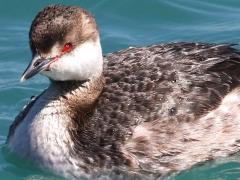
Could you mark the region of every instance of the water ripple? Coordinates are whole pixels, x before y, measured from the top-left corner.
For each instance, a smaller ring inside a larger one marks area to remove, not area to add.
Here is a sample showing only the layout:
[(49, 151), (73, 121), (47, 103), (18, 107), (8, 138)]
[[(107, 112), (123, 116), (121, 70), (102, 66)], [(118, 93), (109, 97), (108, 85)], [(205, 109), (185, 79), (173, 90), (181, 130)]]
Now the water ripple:
[[(119, 1), (103, 0), (80, 1), (72, 0), (62, 0), (61, 2), (65, 4), (73, 4), (80, 5), (90, 10), (96, 18), (101, 32), (102, 43), (104, 52), (110, 52), (131, 46), (138, 46), (173, 41), (195, 41), (240, 43), (240, 1), (232, 0), (174, 0), (143, 0), (139, 1), (135, 0), (123, 0)], [(26, 67), (31, 56), (28, 43), (28, 33), (31, 20), (38, 10), (48, 4), (59, 3), (59, 0), (31, 1), (23, 1), (14, 0), (10, 1), (2, 1), (0, 8), (0, 20), (1, 24), (0, 29), (0, 105), (0, 144), (5, 142), (7, 135), (8, 127), (22, 107), (29, 99), (33, 95), (39, 94), (48, 84), (48, 80), (39, 76), (34, 77), (33, 79), (23, 84), (19, 84), (19, 78)], [(239, 169), (240, 165), (238, 160), (229, 159), (221, 163), (217, 162), (207, 163), (206, 165), (187, 170), (171, 178), (177, 180), (194, 179), (235, 179), (240, 177)], [(45, 175), (37, 170), (27, 171), (23, 168), (17, 167), (13, 167), (9, 162), (5, 161), (0, 152), (0, 178), (24, 179), (45, 178)]]

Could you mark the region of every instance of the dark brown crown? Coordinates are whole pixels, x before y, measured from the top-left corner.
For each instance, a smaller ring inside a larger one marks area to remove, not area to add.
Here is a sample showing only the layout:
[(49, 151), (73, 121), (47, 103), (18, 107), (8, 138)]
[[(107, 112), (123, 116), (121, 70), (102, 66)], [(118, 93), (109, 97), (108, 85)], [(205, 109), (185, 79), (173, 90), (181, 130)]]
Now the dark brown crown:
[(36, 52), (41, 53), (48, 53), (54, 44), (58, 42), (60, 45), (66, 43), (71, 43), (75, 46), (82, 43), (87, 40), (91, 39), (95, 40), (97, 36), (98, 38), (98, 33), (96, 23), (94, 19), (90, 13), (83, 9), (79, 7), (74, 6), (52, 5), (54, 6), (49, 6), (40, 11), (35, 18), (32, 23), (29, 34), (31, 49), (34, 55)]

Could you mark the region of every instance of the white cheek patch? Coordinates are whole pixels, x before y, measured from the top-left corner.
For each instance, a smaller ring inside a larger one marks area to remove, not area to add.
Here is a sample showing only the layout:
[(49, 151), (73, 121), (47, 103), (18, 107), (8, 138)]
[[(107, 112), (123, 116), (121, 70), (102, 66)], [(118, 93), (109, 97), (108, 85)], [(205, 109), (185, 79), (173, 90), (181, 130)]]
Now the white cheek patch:
[(82, 44), (77, 47), (72, 51), (64, 55), (58, 60), (50, 65), (50, 71), (45, 71), (41, 73), (45, 75), (54, 80), (58, 80), (62, 81), (67, 80), (85, 80), (95, 76), (99, 76), (102, 72), (103, 64), (102, 52), (100, 42), (98, 38), (95, 42), (93, 41), (88, 41)]
[(51, 57), (55, 57), (59, 55), (60, 54), (59, 49), (60, 49), (59, 46), (61, 45), (57, 44), (56, 45), (52, 47), (51, 52)]

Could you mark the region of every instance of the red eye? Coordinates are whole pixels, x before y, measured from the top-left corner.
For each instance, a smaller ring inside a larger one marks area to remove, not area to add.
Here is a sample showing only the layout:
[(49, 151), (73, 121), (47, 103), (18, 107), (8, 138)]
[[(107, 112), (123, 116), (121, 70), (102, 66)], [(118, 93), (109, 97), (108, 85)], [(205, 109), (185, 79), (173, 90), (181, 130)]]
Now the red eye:
[(72, 44), (70, 43), (66, 43), (63, 48), (62, 51), (63, 52), (69, 52), (72, 48)]

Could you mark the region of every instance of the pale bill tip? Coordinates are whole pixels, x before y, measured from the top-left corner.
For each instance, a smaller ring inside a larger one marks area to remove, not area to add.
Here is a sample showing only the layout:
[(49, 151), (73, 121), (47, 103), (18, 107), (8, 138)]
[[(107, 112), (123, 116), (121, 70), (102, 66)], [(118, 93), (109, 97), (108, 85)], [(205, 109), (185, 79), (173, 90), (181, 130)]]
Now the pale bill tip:
[(25, 76), (22, 76), (20, 80), (21, 83), (25, 81), (26, 81)]

